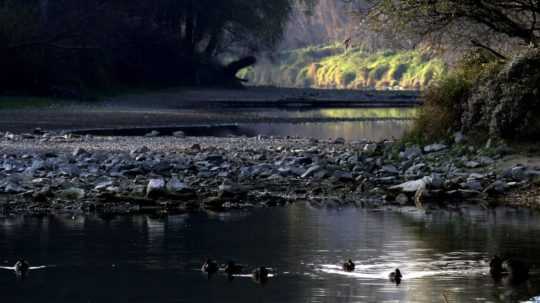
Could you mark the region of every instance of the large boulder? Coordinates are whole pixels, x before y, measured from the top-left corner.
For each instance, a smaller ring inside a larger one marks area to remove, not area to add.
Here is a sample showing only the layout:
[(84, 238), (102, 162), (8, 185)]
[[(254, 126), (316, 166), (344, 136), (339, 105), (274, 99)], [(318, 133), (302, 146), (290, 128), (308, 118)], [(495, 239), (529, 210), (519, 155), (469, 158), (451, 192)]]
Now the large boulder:
[(540, 113), (540, 50), (531, 50), (506, 63), (499, 72), (489, 74), (480, 79), (473, 89), (463, 109), (462, 126), (464, 132), (478, 131), (487, 133), (491, 137), (506, 139), (531, 139), (540, 138), (540, 120), (536, 118)]

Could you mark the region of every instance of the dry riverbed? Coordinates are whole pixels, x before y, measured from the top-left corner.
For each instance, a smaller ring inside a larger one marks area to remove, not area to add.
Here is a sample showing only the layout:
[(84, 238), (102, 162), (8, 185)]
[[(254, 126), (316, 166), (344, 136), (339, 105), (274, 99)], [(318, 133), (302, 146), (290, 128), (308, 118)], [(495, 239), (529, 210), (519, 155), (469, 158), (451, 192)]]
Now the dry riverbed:
[[(41, 214), (55, 211), (121, 213), (153, 212), (158, 213), (178, 213), (196, 211), (226, 211), (231, 209), (278, 206), (301, 202), (307, 202), (316, 207), (338, 207), (348, 205), (367, 207), (399, 206), (436, 207), (458, 207), (467, 203), (479, 203), (488, 206), (495, 205), (505, 199), (508, 204), (519, 203), (518, 198), (508, 202), (511, 193), (522, 192), (533, 188), (540, 171), (534, 164), (528, 166), (512, 162), (515, 157), (508, 147), (476, 148), (463, 143), (459, 135), (456, 143), (448, 145), (407, 146), (394, 142), (347, 142), (342, 139), (320, 141), (309, 139), (257, 137), (253, 138), (237, 137), (226, 138), (186, 137), (179, 133), (174, 137), (98, 137), (65, 135), (38, 132), (30, 134), (0, 133), (0, 210), (3, 215), (35, 213)], [(539, 203), (525, 203), (534, 207)]]

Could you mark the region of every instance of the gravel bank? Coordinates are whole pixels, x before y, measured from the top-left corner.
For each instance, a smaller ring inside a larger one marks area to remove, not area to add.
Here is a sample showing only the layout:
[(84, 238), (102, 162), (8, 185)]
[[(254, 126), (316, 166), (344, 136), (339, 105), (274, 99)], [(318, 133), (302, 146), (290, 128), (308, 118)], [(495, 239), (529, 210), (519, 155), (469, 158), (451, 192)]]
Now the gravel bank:
[(480, 203), (487, 206), (494, 205), (509, 192), (529, 188), (540, 175), (538, 168), (516, 164), (505, 168), (503, 164), (510, 151), (506, 146), (476, 148), (460, 142), (449, 145), (405, 146), (395, 142), (346, 142), (342, 139), (323, 141), (307, 139), (257, 137), (253, 138), (230, 138), (184, 137), (180, 132), (174, 137), (82, 137), (45, 133), (16, 135), (11, 133), (2, 133), (0, 141), (0, 209), (3, 214), (20, 213), (40, 213), (54, 211), (91, 211), (121, 213), (156, 212), (162, 214), (205, 210), (224, 211), (231, 209), (285, 205), (303, 201), (317, 207), (339, 207), (345, 205), (380, 207), (388, 205), (411, 206), (428, 209), (432, 207), (458, 207), (464, 203)]

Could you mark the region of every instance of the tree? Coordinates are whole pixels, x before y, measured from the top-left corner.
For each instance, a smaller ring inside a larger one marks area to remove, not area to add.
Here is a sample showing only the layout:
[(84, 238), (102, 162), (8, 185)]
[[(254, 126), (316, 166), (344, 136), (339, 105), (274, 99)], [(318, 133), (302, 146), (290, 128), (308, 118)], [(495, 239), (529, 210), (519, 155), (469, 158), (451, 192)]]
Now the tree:
[(371, 0), (372, 6), (368, 13), (369, 18), (380, 28), (390, 25), (395, 28), (399, 28), (403, 31), (423, 38), (434, 39), (441, 41), (459, 38), (464, 38), (478, 46), (485, 48), (499, 55), (501, 55), (490, 46), (499, 42), (501, 38), (511, 38), (523, 45), (539, 46), (540, 40), (540, 24), (538, 24), (540, 11), (540, 1), (535, 0), (390, 0)]
[[(32, 88), (43, 93), (49, 93), (53, 87), (86, 88), (109, 86), (111, 82), (120, 85), (174, 85), (207, 84), (204, 78), (215, 85), (221, 81), (218, 77), (229, 77), (238, 67), (255, 62), (251, 57), (226, 68), (221, 67), (220, 55), (226, 54), (230, 57), (252, 55), (275, 46), (281, 39), (294, 0), (229, 0), (225, 1), (205, 0), (164, 0), (144, 1), (122, 0), (0, 0), (0, 63), (3, 73), (0, 77), (0, 90), (28, 91)], [(209, 74), (217, 75), (215, 80)]]

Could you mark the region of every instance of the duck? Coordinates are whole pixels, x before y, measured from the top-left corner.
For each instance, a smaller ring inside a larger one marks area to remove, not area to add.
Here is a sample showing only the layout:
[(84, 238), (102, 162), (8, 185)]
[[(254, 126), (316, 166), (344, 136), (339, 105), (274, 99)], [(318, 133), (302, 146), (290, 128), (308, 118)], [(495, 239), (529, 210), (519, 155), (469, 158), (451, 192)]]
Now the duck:
[(269, 275), (269, 271), (266, 267), (262, 266), (256, 269), (252, 272), (252, 276), (255, 281), (256, 282), (262, 284), (266, 283), (268, 280)]
[(213, 260), (209, 258), (208, 258), (201, 268), (201, 271), (208, 274), (209, 275), (216, 274), (214, 273), (218, 272), (218, 264)]
[(492, 258), (491, 259), (489, 264), (490, 268), (490, 273), (494, 278), (499, 277), (503, 274), (503, 270), (502, 266), (503, 260), (497, 255), (496, 255)]
[(241, 274), (244, 266), (236, 264), (234, 261), (229, 261), (224, 267), (224, 272), (230, 277), (232, 277), (234, 275)]
[(501, 258), (498, 256), (494, 256), (490, 261), (490, 273), (495, 280), (501, 280), (503, 277), (513, 283), (520, 283), (528, 280), (529, 276), (529, 266), (524, 262), (520, 260), (513, 258)]
[(394, 271), (389, 274), (389, 278), (391, 282), (394, 282), (399, 285), (400, 284), (403, 277), (402, 273), (401, 272), (397, 267)]
[(355, 263), (351, 262), (353, 261), (349, 259), (348, 261), (343, 264), (343, 270), (347, 272), (353, 272), (355, 269)]
[(15, 264), (13, 268), (14, 268), (15, 273), (19, 276), (26, 276), (30, 268), (30, 267), (29, 263), (25, 260), (23, 259), (19, 259)]

